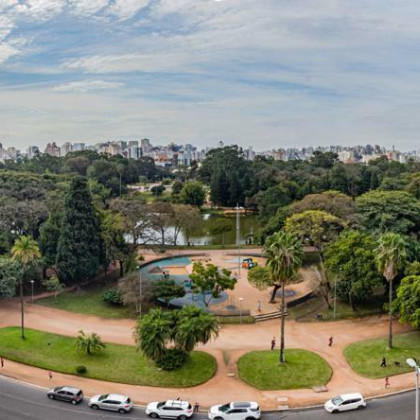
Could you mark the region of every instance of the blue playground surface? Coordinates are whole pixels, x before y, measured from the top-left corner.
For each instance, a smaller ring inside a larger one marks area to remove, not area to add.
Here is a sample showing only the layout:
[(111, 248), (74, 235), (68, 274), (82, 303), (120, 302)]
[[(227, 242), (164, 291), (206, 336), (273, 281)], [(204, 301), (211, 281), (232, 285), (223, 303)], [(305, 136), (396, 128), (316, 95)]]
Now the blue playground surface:
[[(167, 266), (186, 266), (192, 263), (191, 259), (187, 257), (173, 257), (150, 263), (141, 267), (140, 271), (142, 278), (146, 278), (152, 281), (155, 280), (159, 280), (163, 278), (163, 272)], [(169, 275), (169, 278), (174, 280), (178, 284), (182, 285), (186, 291), (186, 295), (182, 298), (177, 298), (170, 300), (169, 305), (176, 307), (182, 307), (186, 305), (192, 305), (207, 309), (204, 302), (204, 295), (201, 293), (193, 293), (191, 290), (191, 280), (188, 274), (184, 275)], [(227, 300), (229, 295), (225, 292), (222, 292), (218, 298), (211, 298), (210, 305), (218, 304)], [(209, 293), (206, 292), (206, 301), (209, 297)]]

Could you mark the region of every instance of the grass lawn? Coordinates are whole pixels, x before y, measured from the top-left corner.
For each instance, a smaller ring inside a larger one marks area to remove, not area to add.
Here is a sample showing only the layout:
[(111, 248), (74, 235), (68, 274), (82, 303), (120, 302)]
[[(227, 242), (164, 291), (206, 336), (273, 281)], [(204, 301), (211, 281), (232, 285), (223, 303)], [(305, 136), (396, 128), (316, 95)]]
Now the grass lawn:
[[(414, 357), (420, 361), (420, 332), (410, 332), (410, 333), (394, 336), (393, 341), (393, 349), (387, 351), (387, 339), (378, 339), (362, 341), (354, 343), (344, 349), (344, 354), (352, 369), (360, 375), (369, 378), (375, 379), (408, 372), (413, 370), (406, 363), (406, 358)], [(383, 356), (385, 356), (387, 364), (387, 368), (381, 368), (380, 366)], [(394, 362), (399, 362), (401, 366), (396, 366)]]
[(384, 313), (383, 307), (384, 301), (379, 298), (371, 302), (360, 304), (357, 305), (355, 310), (352, 309), (350, 305), (338, 299), (336, 303), (336, 317), (334, 318), (333, 300), (331, 300), (332, 309), (328, 309), (324, 299), (320, 297), (315, 297), (303, 303), (289, 308), (292, 318), (301, 321), (317, 321), (316, 316), (317, 313), (322, 314), (322, 321), (328, 321), (344, 319), (359, 318), (367, 316), (378, 315)]
[(263, 390), (298, 389), (309, 388), (327, 384), (331, 378), (332, 370), (326, 361), (315, 353), (299, 349), (287, 349), (285, 353), (286, 361), (285, 365), (279, 365), (278, 359), (279, 355), (279, 351), (259, 351), (247, 353), (239, 359), (238, 364), (239, 377), (245, 382), (258, 389)]
[(26, 329), (27, 340), (20, 339), (20, 328), (16, 327), (0, 328), (0, 354), (4, 357), (15, 361), (49, 370), (70, 374), (76, 374), (75, 366), (82, 365), (87, 366), (87, 373), (81, 376), (102, 380), (129, 384), (166, 387), (191, 387), (207, 381), (212, 378), (216, 370), (216, 360), (208, 354), (203, 352), (193, 352), (185, 365), (179, 370), (167, 372), (160, 370), (149, 360), (145, 358), (132, 346), (108, 344), (102, 352), (89, 356), (78, 353), (75, 348), (75, 339), (58, 335), (30, 329)]
[(50, 297), (42, 299), (36, 300), (35, 303), (41, 305), (79, 313), (107, 318), (136, 318), (135, 308), (131, 307), (109, 305), (103, 301), (102, 296), (105, 290), (110, 287), (104, 288), (103, 286), (83, 290), (79, 293), (71, 292), (65, 292), (60, 294), (57, 298), (57, 304), (55, 301), (54, 297)]

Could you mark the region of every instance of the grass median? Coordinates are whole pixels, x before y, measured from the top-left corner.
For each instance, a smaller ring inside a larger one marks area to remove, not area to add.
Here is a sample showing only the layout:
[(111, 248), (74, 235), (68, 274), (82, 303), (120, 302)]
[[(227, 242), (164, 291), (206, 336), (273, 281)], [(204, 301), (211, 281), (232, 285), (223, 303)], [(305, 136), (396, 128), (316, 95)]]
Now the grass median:
[(325, 385), (329, 382), (332, 374), (332, 370), (326, 361), (315, 353), (309, 351), (298, 349), (287, 349), (285, 352), (286, 364), (279, 364), (279, 351), (258, 351), (247, 353), (239, 359), (238, 364), (239, 377), (245, 382), (258, 389), (263, 390), (302, 389)]
[[(387, 347), (388, 342), (387, 338), (362, 341), (353, 343), (344, 349), (344, 354), (348, 362), (354, 371), (360, 375), (368, 378), (377, 379), (412, 371), (412, 368), (407, 365), (406, 358), (415, 358), (420, 361), (420, 332), (413, 332), (405, 334), (393, 336), (393, 348), (389, 350)], [(381, 367), (382, 356), (386, 358), (387, 367)]]
[(77, 352), (75, 346), (75, 338), (58, 335), (30, 329), (26, 329), (26, 340), (21, 340), (20, 335), (20, 328), (16, 327), (0, 328), (0, 355), (8, 359), (49, 370), (69, 374), (76, 374), (76, 366), (85, 365), (88, 372), (82, 376), (106, 381), (138, 385), (143, 385), (161, 387), (192, 387), (205, 382), (212, 378), (216, 370), (216, 360), (210, 355), (203, 352), (193, 352), (187, 362), (181, 369), (173, 371), (163, 371), (158, 369), (153, 362), (146, 358), (133, 346), (106, 344), (106, 348), (102, 351), (89, 356)]

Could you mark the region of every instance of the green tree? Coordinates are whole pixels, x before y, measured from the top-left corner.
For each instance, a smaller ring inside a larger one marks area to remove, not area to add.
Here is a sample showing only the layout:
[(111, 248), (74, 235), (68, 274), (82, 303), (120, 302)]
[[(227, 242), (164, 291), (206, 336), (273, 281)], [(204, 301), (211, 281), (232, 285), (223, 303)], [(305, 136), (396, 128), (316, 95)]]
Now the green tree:
[[(186, 359), (186, 357), (195, 347), (198, 343), (205, 344), (213, 338), (217, 338), (219, 331), (219, 324), (217, 320), (213, 315), (193, 306), (188, 306), (178, 310), (168, 312), (164, 312), (159, 308), (153, 309), (138, 322), (135, 328), (135, 337), (139, 347), (145, 356), (151, 359), (161, 366), (165, 369), (179, 368)], [(175, 352), (180, 356), (181, 363), (164, 364), (165, 359)]]
[(231, 277), (231, 271), (224, 268), (220, 269), (216, 265), (210, 264), (205, 265), (200, 262), (195, 262), (193, 266), (193, 270), (190, 276), (192, 283), (192, 291), (201, 293), (203, 297), (203, 302), (207, 308), (212, 298), (216, 298), (220, 296), (221, 292), (228, 289), (233, 290), (237, 281), (235, 277)]
[(9, 258), (5, 256), (0, 256), (0, 300), (5, 299), (10, 299), (15, 295), (19, 277), (20, 277), (18, 265)]
[(178, 284), (172, 279), (161, 279), (153, 283), (153, 292), (156, 299), (163, 299), (167, 306), (171, 299), (184, 297), (186, 293), (184, 287)]
[(79, 334), (76, 339), (75, 346), (76, 344), (77, 351), (82, 352), (88, 355), (91, 355), (96, 352), (103, 350), (106, 346), (102, 341), (100, 336), (96, 333), (91, 333), (90, 335), (86, 335), (83, 330), (79, 330)]
[(375, 263), (375, 255), (376, 243), (373, 237), (369, 234), (357, 231), (345, 231), (331, 244), (326, 248), (325, 255), (325, 262), (326, 268), (335, 278), (337, 295), (346, 302), (349, 302), (354, 310), (356, 303), (369, 300), (372, 296), (375, 288), (381, 285), (382, 280)]
[(41, 252), (43, 257), (43, 261), (44, 267), (51, 267), (55, 265), (57, 255), (58, 241), (60, 236), (61, 224), (62, 215), (58, 212), (51, 212), (48, 218), (41, 227), (40, 232), (40, 236), (39, 243)]
[(256, 201), (258, 208), (258, 216), (260, 221), (267, 221), (270, 217), (274, 216), (279, 208), (287, 205), (291, 203), (291, 198), (289, 192), (286, 188), (281, 185), (276, 185), (258, 193), (256, 197)]
[(329, 308), (331, 308), (329, 297), (331, 287), (323, 261), (323, 254), (325, 246), (333, 241), (345, 227), (345, 222), (341, 219), (333, 215), (323, 211), (315, 210), (308, 210), (301, 213), (295, 214), (286, 219), (284, 228), (286, 232), (290, 232), (299, 238), (303, 244), (315, 246), (319, 254), (321, 270), (320, 282), (318, 290), (325, 300)]
[(180, 194), (181, 191), (183, 187), (183, 183), (180, 181), (175, 181), (172, 185), (172, 194), (175, 195)]
[(279, 232), (267, 238), (264, 247), (263, 254), (267, 259), (267, 266), (271, 272), (272, 276), (282, 288), (281, 311), (282, 311), (281, 324), (280, 363), (285, 363), (284, 351), (285, 343), (285, 284), (296, 276), (298, 270), (302, 264), (303, 253), (301, 244), (296, 236), (290, 233), (284, 232)]
[(185, 183), (180, 193), (180, 197), (182, 202), (189, 205), (200, 207), (204, 204), (206, 193), (203, 186), (204, 185), (197, 181), (190, 181)]
[(77, 177), (72, 179), (67, 193), (65, 197), (65, 204), (63, 217), (58, 245), (56, 264), (60, 277), (67, 283), (79, 281), (85, 281), (91, 278), (97, 274), (100, 264), (104, 262), (104, 257), (103, 244), (97, 215), (93, 207), (91, 197), (87, 185), (87, 178)]
[(400, 316), (400, 321), (410, 324), (413, 328), (420, 329), (420, 276), (418, 275), (405, 277), (401, 280), (401, 284), (397, 290), (397, 295), (392, 308), (394, 313), (398, 313)]
[(362, 216), (362, 224), (369, 230), (373, 232), (384, 233), (389, 231), (402, 234), (406, 234), (412, 232), (418, 232), (420, 225), (420, 201), (410, 194), (404, 191), (370, 191), (357, 198), (356, 201), (358, 211)]
[(56, 276), (51, 276), (51, 277), (44, 279), (42, 283), (45, 288), (48, 290), (46, 291), (54, 292), (55, 303), (56, 302), (57, 304), (57, 298), (58, 294), (62, 292), (65, 288), (64, 284), (60, 282), (59, 278)]
[(389, 288), (389, 323), (388, 346), (391, 350), (392, 346), (392, 311), (393, 289), (393, 281), (403, 267), (407, 257), (406, 243), (404, 239), (401, 235), (394, 233), (385, 233), (379, 238), (377, 247), (375, 251), (376, 257), (376, 262), (378, 270), (385, 278), (388, 282)]
[(28, 267), (35, 264), (41, 257), (41, 253), (39, 249), (38, 245), (35, 240), (28, 236), (21, 236), (16, 239), (11, 251), (12, 256), (12, 260), (18, 262), (21, 267), (21, 274), (19, 278), (19, 289), (21, 309), (21, 338), (25, 340), (24, 315), (23, 283), (25, 273)]

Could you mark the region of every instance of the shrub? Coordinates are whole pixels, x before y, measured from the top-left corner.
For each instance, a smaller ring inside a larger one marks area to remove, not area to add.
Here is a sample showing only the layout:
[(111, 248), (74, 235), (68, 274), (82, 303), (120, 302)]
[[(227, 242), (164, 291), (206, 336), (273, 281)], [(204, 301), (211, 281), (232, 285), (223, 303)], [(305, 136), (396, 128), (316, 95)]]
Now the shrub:
[(121, 291), (119, 289), (113, 288), (115, 289), (110, 289), (104, 292), (103, 295), (103, 301), (111, 305), (118, 306), (122, 306), (123, 304), (123, 300), (121, 295)]
[(78, 365), (77, 367), (76, 365), (76, 372), (79, 374), (83, 374), (87, 373), (87, 369), (86, 366), (82, 365)]
[(162, 369), (168, 371), (177, 369), (181, 368), (186, 361), (188, 357), (188, 353), (183, 350), (174, 348), (170, 348), (165, 350), (163, 354), (160, 358), (156, 363), (157, 366)]

